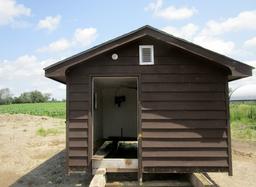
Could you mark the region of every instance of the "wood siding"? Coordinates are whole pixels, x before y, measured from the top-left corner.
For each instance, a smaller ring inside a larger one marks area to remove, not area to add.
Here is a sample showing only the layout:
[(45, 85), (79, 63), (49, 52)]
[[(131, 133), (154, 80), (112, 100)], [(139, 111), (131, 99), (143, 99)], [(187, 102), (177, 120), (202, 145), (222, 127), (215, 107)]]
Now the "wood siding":
[[(90, 153), (92, 149), (88, 140), (92, 138), (88, 130), (90, 118), (89, 112), (90, 108), (90, 76), (140, 76), (139, 82), (140, 116), (141, 130), (142, 135), (141, 150), (142, 172), (176, 172), (211, 171), (228, 171), (230, 164), (230, 156), (227, 126), (228, 122), (227, 105), (227, 93), (225, 92), (227, 80), (227, 72), (224, 68), (215, 66), (210, 62), (187, 53), (182, 52), (165, 44), (149, 38), (145, 38), (111, 51), (87, 62), (74, 67), (67, 72), (69, 79), (69, 110), (68, 114), (69, 128), (68, 138), (69, 158), (69, 165), (70, 169), (82, 168), (89, 168), (91, 162)], [(139, 66), (139, 44), (147, 44), (154, 45), (155, 65)], [(111, 58), (112, 53), (117, 53), (119, 57), (115, 62)]]

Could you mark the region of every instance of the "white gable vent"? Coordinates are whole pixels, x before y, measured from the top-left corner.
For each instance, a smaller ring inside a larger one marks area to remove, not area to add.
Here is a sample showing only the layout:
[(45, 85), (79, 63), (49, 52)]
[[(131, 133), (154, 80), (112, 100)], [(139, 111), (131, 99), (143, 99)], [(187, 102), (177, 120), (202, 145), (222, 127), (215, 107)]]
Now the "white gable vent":
[(153, 65), (154, 63), (154, 50), (153, 45), (140, 45), (139, 48), (139, 57), (140, 65)]

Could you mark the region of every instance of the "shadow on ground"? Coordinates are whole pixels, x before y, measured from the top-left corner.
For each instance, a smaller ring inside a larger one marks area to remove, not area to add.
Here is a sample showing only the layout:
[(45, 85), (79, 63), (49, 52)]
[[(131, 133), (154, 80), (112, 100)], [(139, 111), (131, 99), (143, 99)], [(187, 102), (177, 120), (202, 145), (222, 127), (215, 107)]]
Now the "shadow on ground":
[(39, 186), (50, 187), (54, 186), (59, 187), (57, 186), (66, 187), (64, 186), (73, 187), (83, 187), (88, 186), (89, 182), (90, 182), (91, 178), (89, 175), (85, 174), (72, 174), (69, 176), (65, 175), (65, 150), (63, 150), (46, 161), (20, 178), (13, 184), (12, 183), (11, 187), (32, 187)]

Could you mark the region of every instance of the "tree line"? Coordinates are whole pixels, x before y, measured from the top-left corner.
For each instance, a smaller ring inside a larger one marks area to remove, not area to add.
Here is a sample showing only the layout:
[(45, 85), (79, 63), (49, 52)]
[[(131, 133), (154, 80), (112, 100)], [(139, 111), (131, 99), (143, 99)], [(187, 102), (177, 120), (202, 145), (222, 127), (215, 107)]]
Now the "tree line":
[(13, 96), (9, 88), (2, 88), (4, 89), (0, 89), (0, 104), (25, 103), (41, 103), (50, 101), (50, 98), (51, 100), (52, 101), (56, 101), (53, 99), (51, 99), (51, 94), (47, 93), (43, 93), (39, 91), (35, 90), (35, 91), (26, 92), (19, 94), (21, 95), (17, 97), (13, 97)]

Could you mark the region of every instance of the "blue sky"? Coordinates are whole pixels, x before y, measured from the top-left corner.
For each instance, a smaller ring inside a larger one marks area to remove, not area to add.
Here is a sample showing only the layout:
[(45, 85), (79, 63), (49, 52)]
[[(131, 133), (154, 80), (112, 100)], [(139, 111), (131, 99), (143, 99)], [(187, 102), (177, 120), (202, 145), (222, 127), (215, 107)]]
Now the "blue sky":
[[(53, 97), (60, 98), (65, 98), (65, 86), (48, 79), (44, 78), (43, 72), (42, 68), (50, 64), (107, 40), (125, 33), (142, 26), (148, 24), (177, 36), (181, 37), (210, 49), (234, 58), (254, 66), (256, 65), (256, 2), (252, 0), (222, 1), (218, 0), (212, 1), (199, 0), (191, 1), (145, 0), (137, 1), (133, 0), (119, 1), (115, 0), (101, 1), (96, 0), (92, 1), (79, 0), (73, 1), (62, 1), (58, 0), (54, 1), (16, 0), (0, 0), (0, 40), (1, 44), (0, 57), (0, 88), (9, 87), (14, 95), (17, 95), (24, 91), (28, 91), (37, 89), (46, 92), (51, 92)], [(256, 98), (256, 77), (255, 76), (238, 81), (234, 81), (230, 85), (233, 89), (239, 88), (234, 94), (234, 98)]]

